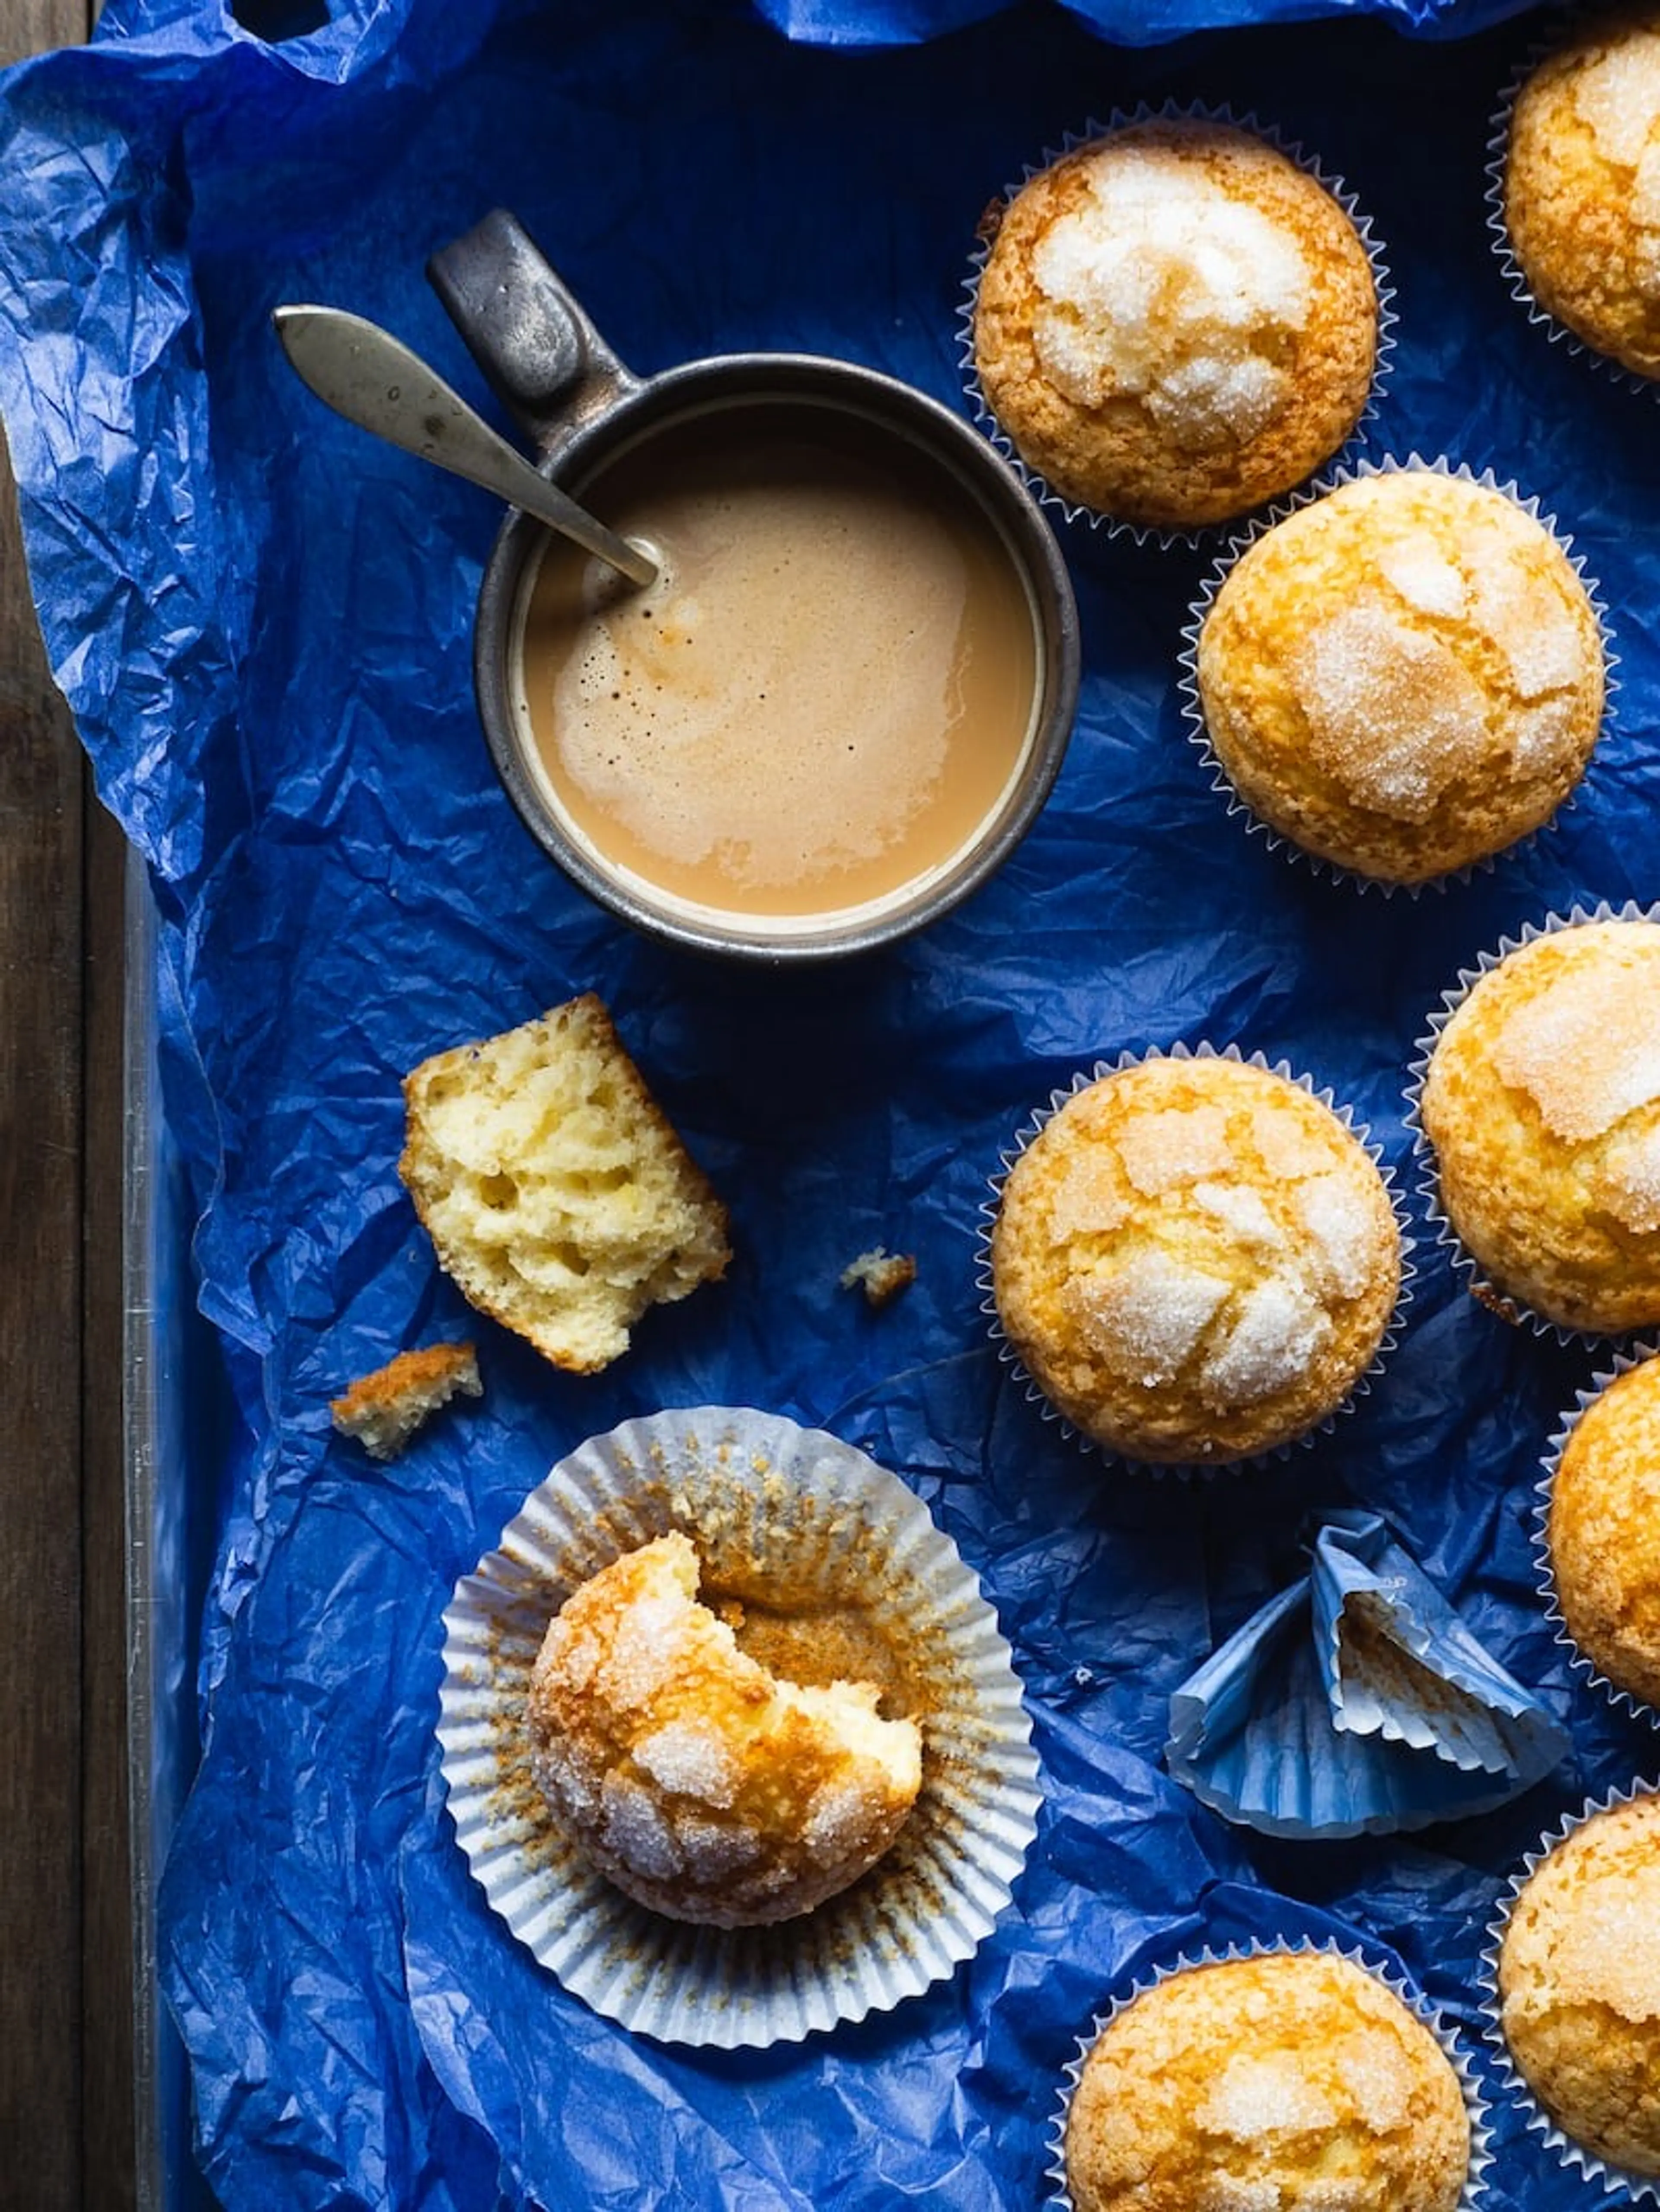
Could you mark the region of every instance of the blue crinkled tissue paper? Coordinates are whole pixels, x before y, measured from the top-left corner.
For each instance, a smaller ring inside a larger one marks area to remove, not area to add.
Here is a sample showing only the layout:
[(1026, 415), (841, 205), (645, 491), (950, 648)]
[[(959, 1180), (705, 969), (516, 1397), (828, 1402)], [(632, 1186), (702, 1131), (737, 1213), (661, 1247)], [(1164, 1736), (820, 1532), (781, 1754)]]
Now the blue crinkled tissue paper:
[[(1529, 325), (1492, 253), (1482, 194), (1489, 118), (1535, 28), (1508, 6), (1414, 0), (1230, 0), (988, 7), (976, 0), (575, 0), (544, 6), (347, 0), (332, 10), (112, 0), (92, 46), (17, 65), (1, 82), (0, 389), (46, 643), (104, 795), (148, 863), (160, 913), (162, 1079), (215, 1371), (174, 1469), (213, 1564), (199, 1616), (200, 1759), (160, 1900), (164, 1986), (189, 2058), (200, 2165), (228, 2208), (423, 2207), (1010, 2208), (1042, 2200), (1048, 2128), (1073, 2039), (1118, 1988), (1191, 1947), (1329, 1934), (1407, 1973), (1477, 2042), (1481, 1932), (1520, 1856), (1571, 1806), (1660, 1768), (1657, 1735), (1573, 1680), (1534, 1584), (1528, 1514), (1539, 1457), (1594, 1355), (1508, 1326), (1470, 1300), (1429, 1237), (1398, 1350), (1353, 1415), (1268, 1470), (1193, 1484), (1139, 1476), (1079, 1450), (1000, 1365), (975, 1291), (976, 1222), (988, 1177), (1035, 1107), (1097, 1059), (1183, 1040), (1285, 1058), (1355, 1111), (1412, 1189), (1402, 1091), (1414, 1042), (1461, 964), (1554, 908), (1656, 895), (1660, 409)], [(635, 369), (756, 345), (839, 354), (899, 374), (961, 409), (954, 325), (978, 216), (1004, 185), (1087, 118), (1165, 97), (1230, 104), (1315, 152), (1372, 217), (1395, 285), (1399, 343), (1368, 450), (1448, 456), (1539, 497), (1600, 586), (1621, 669), (1615, 714), (1577, 802), (1548, 835), (1465, 884), (1390, 901), (1315, 876), (1229, 819), (1182, 726), (1176, 654), (1209, 556), (1066, 528), (1086, 659), (1073, 749), (1038, 827), (993, 884), (933, 930), (865, 963), (797, 977), (727, 972), (634, 938), (562, 882), (520, 828), (489, 765), (471, 696), (471, 620), (496, 505), (328, 415), (286, 369), (269, 324), (281, 301), (329, 301), (390, 326), (499, 421), (422, 267), (493, 206), (514, 209)], [(681, 2053), (638, 2042), (566, 1996), (490, 1916), (446, 1825), (433, 1745), (441, 1607), (547, 1469), (583, 1437), (662, 1406), (752, 1403), (858, 1443), (915, 1486), (985, 1582), (1028, 1691), (1046, 1802), (1014, 1905), (968, 1967), (888, 2015), (764, 2054)], [(466, 1310), (438, 1271), (398, 1181), (401, 1074), (425, 1054), (594, 988), (733, 1216), (729, 1280), (648, 1320), (631, 1355), (597, 1378), (566, 1376)], [(1382, 1514), (1487, 1651), (1568, 1730), (1568, 1753), (1540, 1785), (1499, 1811), (1401, 1836), (1280, 1842), (1219, 1820), (1164, 1768), (1170, 1695), (1302, 1565), (1306, 1514), (1338, 1503)], [(330, 1428), (328, 1399), (401, 1346), (476, 1327), (487, 1389), (382, 1468)], [(1564, 2212), (1587, 2195), (1500, 2099), (1490, 2203), (1499, 2212)], [(881, 1314), (838, 1285), (848, 1259), (878, 1243), (916, 1255), (915, 1286)]]

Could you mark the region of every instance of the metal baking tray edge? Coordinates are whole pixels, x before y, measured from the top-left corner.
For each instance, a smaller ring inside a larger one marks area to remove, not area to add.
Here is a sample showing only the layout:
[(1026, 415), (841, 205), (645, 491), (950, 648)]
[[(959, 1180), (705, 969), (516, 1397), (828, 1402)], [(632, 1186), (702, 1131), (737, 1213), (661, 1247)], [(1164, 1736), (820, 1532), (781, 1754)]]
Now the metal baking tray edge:
[(199, 1756), (195, 1678), (210, 1516), (192, 1509), (201, 1469), (187, 1415), (191, 1373), (203, 1350), (191, 1283), (190, 1220), (183, 1171), (161, 1106), (159, 1064), (158, 918), (145, 862), (129, 849), (125, 886), (123, 1249), (123, 1435), (125, 1468), (127, 1734), (133, 1942), (136, 2198), (138, 2212), (208, 2212), (213, 2203), (192, 2154), (187, 2059), (160, 1989), (156, 1893), (170, 1838)]

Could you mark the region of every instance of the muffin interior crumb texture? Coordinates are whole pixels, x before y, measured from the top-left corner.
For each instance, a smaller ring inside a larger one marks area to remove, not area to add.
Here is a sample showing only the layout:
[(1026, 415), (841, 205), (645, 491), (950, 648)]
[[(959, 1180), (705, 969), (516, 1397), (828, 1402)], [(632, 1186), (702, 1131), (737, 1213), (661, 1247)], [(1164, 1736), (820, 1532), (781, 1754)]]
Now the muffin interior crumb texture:
[(690, 1540), (677, 1531), (628, 1553), (577, 1589), (550, 1623), (532, 1674), (528, 1705), (533, 1774), (572, 1838), (605, 1874), (636, 1901), (676, 1918), (727, 1928), (776, 1922), (809, 1911), (872, 1868), (898, 1836), (921, 1787), (921, 1733), (914, 1719), (883, 1717), (876, 1684), (842, 1680), (804, 1686), (777, 1677), (739, 1647), (730, 1603), (723, 1619), (697, 1601), (701, 1565)]
[(599, 999), (589, 994), (506, 1033), (429, 1059), (406, 1079), (407, 1140), (399, 1170), (443, 1267), (476, 1306), (527, 1338), (556, 1365), (594, 1372), (627, 1350), (631, 1326), (654, 1303), (676, 1300), (723, 1273), (730, 1256), (725, 1211), (645, 1085)]
[(1511, 1911), (1500, 1949), (1499, 1980), (1503, 2032), (1519, 2072), (1564, 2133), (1604, 2159), (1639, 2174), (1660, 2175), (1660, 1796), (1647, 1795), (1595, 1814), (1553, 1848), (1527, 1881)]
[(1065, 2168), (1076, 2212), (1450, 2212), (1461, 2199), (1470, 2149), (1468, 2114), (1456, 2075), (1430, 2030), (1365, 1970), (1330, 1954), (1274, 1954), (1186, 1969), (1140, 1995), (1109, 2022), (1086, 2057), (1069, 2111), (1065, 2142)]
[(1336, 1116), (1294, 1083), (1238, 1062), (1149, 1060), (1075, 1093), (1018, 1159), (1007, 1179), (992, 1245), (997, 1305), (1011, 1342), (1040, 1386), (1079, 1430), (1131, 1455), (1166, 1461), (1244, 1456), (1298, 1434), (1334, 1410), (1375, 1355), (1399, 1287), (1399, 1242), (1392, 1212), (1376, 1167)]
[(1064, 496), (1132, 521), (1183, 526), (1240, 513), (1298, 481), (1344, 441), (1364, 405), (1376, 350), (1376, 302), (1369, 258), (1348, 216), (1321, 185), (1261, 139), (1232, 126), (1178, 119), (1127, 125), (1067, 155), (1028, 184), (1002, 215), (979, 289), (975, 325), (976, 367), (989, 404), (1024, 458)]

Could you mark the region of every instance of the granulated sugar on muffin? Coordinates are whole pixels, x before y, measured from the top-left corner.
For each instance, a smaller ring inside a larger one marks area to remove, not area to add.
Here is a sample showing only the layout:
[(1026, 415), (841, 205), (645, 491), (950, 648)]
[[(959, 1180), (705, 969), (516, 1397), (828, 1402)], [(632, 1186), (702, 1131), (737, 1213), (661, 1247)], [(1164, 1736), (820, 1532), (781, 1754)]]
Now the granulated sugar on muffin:
[(1481, 975), (1442, 1029), (1427, 1064), (1419, 1113), (1434, 1155), (1439, 1202), (1449, 1223), (1486, 1278), (1486, 1296), (1563, 1327), (1594, 1333), (1623, 1333), (1660, 1320), (1660, 927), (1647, 921), (1619, 919), (1572, 924), (1531, 939)]
[(1372, 1974), (1333, 1952), (1272, 1953), (1187, 1967), (1140, 1993), (1107, 2022), (1085, 2060), (1070, 2106), (1064, 2140), (1065, 2175), (1075, 2212), (1453, 2212), (1462, 2198), (1470, 2154), (1469, 2117), (1457, 2074), (1431, 2029)]
[(800, 1686), (778, 1678), (739, 1647), (733, 1625), (697, 1601), (701, 1565), (690, 1540), (675, 1531), (629, 1553), (578, 1588), (550, 1623), (531, 1679), (527, 1711), (535, 1777), (575, 1843), (630, 1898), (672, 1917), (730, 1928), (776, 1922), (804, 1914), (866, 1873), (896, 1840), (921, 1786), (921, 1732), (914, 1720), (882, 1718), (873, 1683)]
[(1606, 689), (1599, 622), (1584, 585), (1553, 534), (1512, 497), (1468, 478), (1413, 466), (1355, 479), (1267, 529), (1228, 572), (1201, 623), (1195, 659), (1197, 697), (1209, 744), (1231, 783), (1259, 818), (1315, 855), (1371, 878), (1418, 884), (1494, 854), (1544, 823), (1581, 777), (1599, 733)]
[(1561, 2132), (1598, 2156), (1635, 2173), (1660, 2176), (1660, 1796), (1649, 1793), (1595, 1813), (1554, 1845), (1526, 1880), (1510, 1913), (1499, 1950), (1498, 1978), (1502, 2031), (1517, 2069)]
[(1377, 1168), (1337, 1115), (1293, 1080), (1236, 1060), (1150, 1058), (1098, 1079), (1071, 1097), (1015, 1160), (1004, 1185), (991, 1246), (993, 1290), (1006, 1337), (1038, 1387), (1075, 1429), (1128, 1458), (1168, 1463), (1223, 1462), (1268, 1451), (1315, 1428), (1343, 1402), (1376, 1357), (1399, 1291), (1402, 1260), (1395, 1215)]
[(598, 998), (589, 993), (512, 1030), (430, 1057), (404, 1080), (408, 1137), (398, 1170), (444, 1267), (474, 1305), (524, 1336), (556, 1365), (581, 1373), (600, 1370), (628, 1348), (630, 1328), (654, 1303), (676, 1300), (723, 1273), (730, 1257), (725, 1210), (653, 1097)]
[(1602, 15), (1584, 25), (1533, 70), (1514, 100), (1502, 176), (1503, 226), (1521, 273), (1540, 308), (1590, 347), (1646, 379), (1660, 376), (1660, 11), (1651, 7)]
[(973, 366), (987, 404), (1026, 465), (1062, 499), (1133, 524), (1184, 529), (1243, 514), (1299, 483), (1343, 445), (1365, 408), (1379, 339), (1377, 289), (1368, 251), (1344, 207), (1316, 179), (1250, 131), (1189, 117), (1127, 123), (1067, 153), (1030, 180), (1000, 214), (979, 284), (973, 319)]
[(1610, 1380), (1582, 1411), (1561, 1453), (1550, 1484), (1545, 1524), (1546, 1546), (1556, 1601), (1566, 1633), (1577, 1650), (1614, 1688), (1660, 1710), (1660, 1359), (1651, 1356)]

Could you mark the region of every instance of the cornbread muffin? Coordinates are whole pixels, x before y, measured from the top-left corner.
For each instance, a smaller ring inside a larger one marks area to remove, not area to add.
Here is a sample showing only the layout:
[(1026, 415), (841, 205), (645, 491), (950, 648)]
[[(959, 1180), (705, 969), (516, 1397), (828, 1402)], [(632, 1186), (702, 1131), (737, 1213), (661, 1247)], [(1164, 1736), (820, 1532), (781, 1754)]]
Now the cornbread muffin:
[(1482, 1295), (1511, 1317), (1517, 1305), (1566, 1328), (1618, 1334), (1660, 1320), (1660, 927), (1643, 921), (1617, 920), (1572, 925), (1533, 939), (1482, 975), (1443, 1028), (1428, 1063), (1420, 1107), (1420, 1122), (1435, 1155), (1440, 1204), (1450, 1225), (1487, 1279)]
[(1511, 1910), (1499, 1950), (1498, 1976), (1501, 2025), (1512, 2061), (1546, 2112), (1566, 2135), (1605, 2160), (1639, 2174), (1660, 2175), (1660, 1796), (1647, 1794), (1595, 1814), (1552, 1848), (1525, 1882)]
[(1365, 406), (1377, 350), (1378, 307), (1370, 256), (1349, 216), (1321, 183), (1258, 137), (1230, 125), (1193, 118), (1128, 123), (1068, 153), (1029, 181), (998, 215), (973, 313), (972, 359), (984, 398), (1024, 461), (1064, 499), (1134, 524), (1184, 529), (1243, 514), (1298, 483), (1344, 444)]
[(1502, 177), (1503, 222), (1517, 264), (1539, 307), (1589, 346), (1643, 377), (1660, 376), (1660, 11), (1651, 7), (1605, 15), (1585, 24), (1534, 70), (1514, 100)]
[(596, 1372), (628, 1349), (630, 1326), (654, 1303), (676, 1300), (723, 1273), (730, 1258), (725, 1210), (652, 1096), (597, 997), (590, 993), (504, 1034), (432, 1056), (404, 1080), (408, 1137), (398, 1170), (444, 1267), (474, 1305), (527, 1339), (558, 1367)]
[(483, 1392), (473, 1345), (467, 1342), (434, 1345), (403, 1352), (380, 1368), (354, 1381), (342, 1396), (330, 1402), (334, 1428), (360, 1441), (369, 1455), (382, 1462), (396, 1458), (429, 1418), (458, 1395), (477, 1398)]
[(866, 1681), (801, 1686), (779, 1678), (739, 1649), (733, 1625), (696, 1601), (701, 1565), (690, 1540), (673, 1532), (626, 1554), (577, 1589), (550, 1625), (532, 1674), (527, 1708), (534, 1777), (575, 1840), (605, 1875), (635, 1901), (677, 1919), (729, 1928), (781, 1921), (807, 1912), (866, 1873), (897, 1838), (921, 1789), (921, 1733), (914, 1720), (880, 1717), (876, 1687)]
[(1301, 1436), (1337, 1409), (1376, 1356), (1400, 1288), (1400, 1233), (1382, 1177), (1364, 1148), (1331, 1110), (1291, 1079), (1231, 1059), (1152, 1059), (1099, 1079), (1070, 1097), (1017, 1158), (1006, 1180), (991, 1243), (992, 1284), (1008, 1342), (1042, 1391), (1076, 1430), (1131, 1459), (1178, 1463), (1247, 1458)]
[(1569, 1436), (1551, 1482), (1545, 1524), (1546, 1547), (1559, 1610), (1572, 1644), (1608, 1682), (1637, 1699), (1660, 1709), (1660, 1358), (1651, 1358), (1614, 1378), (1586, 1406)]
[(1197, 697), (1210, 743), (1226, 775), (1256, 816), (1312, 854), (1371, 878), (1414, 884), (1495, 854), (1544, 823), (1581, 777), (1598, 734), (1604, 701), (1604, 656), (1597, 617), (1572, 564), (1548, 531), (1509, 496), (1465, 478), (1409, 467), (1350, 482), (1269, 527), (1230, 570), (1201, 624), (1196, 657)]
[(1371, 1974), (1334, 1953), (1314, 1951), (1237, 1959), (1186, 1968), (1138, 1995), (1106, 2025), (1085, 2058), (1067, 2119), (1064, 2151), (1067, 2181), (1076, 2212), (1452, 2212), (1462, 2198), (1469, 2155), (1469, 2118), (1457, 2075), (1431, 2030)]

